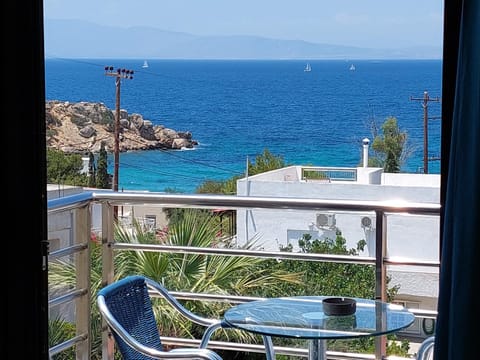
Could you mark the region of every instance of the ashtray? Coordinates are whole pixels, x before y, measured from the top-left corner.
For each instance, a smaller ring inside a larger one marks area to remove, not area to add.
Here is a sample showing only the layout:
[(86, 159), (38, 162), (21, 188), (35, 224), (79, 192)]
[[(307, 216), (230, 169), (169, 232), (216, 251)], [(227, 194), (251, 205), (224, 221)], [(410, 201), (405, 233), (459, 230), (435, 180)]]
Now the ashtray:
[(328, 316), (345, 316), (354, 314), (356, 311), (356, 302), (353, 298), (337, 297), (327, 298), (323, 299), (322, 303), (323, 307), (323, 312)]

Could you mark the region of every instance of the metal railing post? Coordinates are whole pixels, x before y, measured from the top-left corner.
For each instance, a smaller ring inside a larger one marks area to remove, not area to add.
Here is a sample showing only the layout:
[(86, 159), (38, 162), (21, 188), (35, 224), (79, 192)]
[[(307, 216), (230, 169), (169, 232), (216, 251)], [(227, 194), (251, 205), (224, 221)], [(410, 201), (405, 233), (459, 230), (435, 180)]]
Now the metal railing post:
[(77, 336), (84, 334), (89, 334), (86, 340), (78, 343), (76, 346), (76, 360), (86, 360), (90, 359), (91, 345), (92, 341), (91, 326), (91, 291), (90, 280), (91, 258), (90, 252), (91, 250), (90, 240), (91, 230), (91, 213), (89, 205), (74, 210), (73, 236), (75, 245), (80, 244), (86, 244), (86, 249), (75, 254), (75, 266), (77, 270), (76, 283), (76, 289), (86, 289), (86, 295), (76, 298), (76, 330)]
[[(385, 212), (381, 210), (376, 210), (375, 248), (375, 300), (385, 302), (387, 296), (386, 285), (386, 266), (383, 261), (386, 257), (386, 252), (387, 224)], [(387, 340), (386, 336), (379, 336), (375, 338), (375, 360), (382, 360), (384, 355), (386, 355), (386, 350)]]
[[(102, 246), (102, 286), (112, 283), (114, 278), (114, 257), (112, 244), (114, 243), (115, 210), (113, 206), (106, 202), (102, 202), (101, 208), (102, 216), (102, 232), (101, 236)], [(105, 321), (102, 318), (102, 360), (114, 360), (114, 339)]]

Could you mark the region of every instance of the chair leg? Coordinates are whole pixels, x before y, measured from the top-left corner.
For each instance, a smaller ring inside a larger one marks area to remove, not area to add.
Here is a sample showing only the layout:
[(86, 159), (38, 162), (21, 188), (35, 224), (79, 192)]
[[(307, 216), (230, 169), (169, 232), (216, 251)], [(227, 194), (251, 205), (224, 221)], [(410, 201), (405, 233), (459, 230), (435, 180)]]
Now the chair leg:
[(419, 360), (428, 360), (430, 355), (433, 350), (435, 337), (431, 336), (423, 341), (419, 348), (416, 359)]
[[(199, 348), (207, 348), (210, 339), (212, 335), (217, 329), (222, 328), (229, 328), (221, 322), (219, 322), (211, 325), (206, 329), (202, 337)], [(274, 348), (273, 343), (270, 336), (262, 336), (265, 348), (266, 360), (275, 360), (275, 352)]]
[(275, 360), (275, 352), (274, 348), (273, 343), (270, 336), (262, 335), (266, 352), (266, 360)]
[(222, 327), (222, 323), (220, 322), (210, 325), (207, 329), (206, 329), (202, 337), (200, 345), (200, 348), (207, 348), (208, 344), (209, 341), (214, 331), (218, 330), (217, 329)]

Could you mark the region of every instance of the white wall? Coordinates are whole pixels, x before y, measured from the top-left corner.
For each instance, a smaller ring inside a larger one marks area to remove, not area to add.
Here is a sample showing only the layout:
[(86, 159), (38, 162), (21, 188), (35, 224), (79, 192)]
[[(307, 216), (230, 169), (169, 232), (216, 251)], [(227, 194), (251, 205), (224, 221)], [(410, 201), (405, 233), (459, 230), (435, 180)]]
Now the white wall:
[[(431, 187), (368, 185), (355, 183), (291, 182), (257, 181), (252, 177), (249, 181), (239, 180), (237, 184), (237, 195), (247, 195), (247, 187), (249, 196), (272, 196), (310, 198), (332, 200), (343, 199), (372, 201), (370, 200), (397, 200), (428, 203), (439, 203), (439, 188)], [(312, 231), (311, 224), (316, 222), (316, 213), (325, 213), (321, 211), (309, 212), (291, 212), (255, 209), (250, 211), (247, 219), (246, 210), (239, 210), (237, 215), (237, 235), (240, 245), (257, 233), (262, 238), (263, 246), (266, 250), (278, 250), (278, 244), (284, 245), (288, 243), (287, 230), (297, 230)], [(391, 251), (397, 256), (410, 252), (411, 248), (425, 249), (430, 257), (437, 256), (439, 230), (439, 217), (422, 217), (418, 219), (403, 215), (396, 215), (390, 224), (388, 230), (391, 234)], [(370, 244), (373, 239), (373, 232), (367, 231), (361, 225), (361, 217), (366, 216), (371, 217), (374, 223), (374, 213), (335, 213), (335, 214), (336, 225), (347, 240), (347, 244), (352, 247), (361, 239), (365, 239), (370, 246), (367, 255), (375, 255), (374, 250)], [(323, 229), (312, 229), (319, 232), (320, 236), (327, 236), (336, 233)], [(435, 249), (435, 253), (431, 253), (431, 249)]]
[[(383, 174), (363, 168), (358, 168), (357, 182), (319, 182), (281, 181), (284, 169), (250, 177), (248, 181), (244, 179), (237, 181), (237, 194), (241, 196), (271, 196), (309, 198), (332, 200), (395, 200), (438, 204), (440, 199), (440, 175), (427, 174)], [(252, 210), (239, 210), (237, 216), (237, 241), (239, 245), (243, 244), (249, 239), (256, 238), (258, 243), (266, 250), (276, 251), (290, 243), (297, 249), (297, 240), (305, 233), (311, 234), (314, 239), (335, 238), (336, 230), (340, 230), (347, 242), (347, 248), (356, 248), (357, 242), (363, 239), (368, 243), (363, 255), (375, 257), (375, 213), (361, 212), (296, 211), (254, 209)], [(416, 260), (426, 260), (439, 261), (439, 217), (402, 214), (387, 214), (387, 256), (396, 259), (407, 257)], [(392, 277), (391, 285), (398, 281), (401, 286), (400, 296), (409, 297), (413, 294), (418, 296), (435, 297), (438, 293), (438, 269), (433, 267), (403, 267), (389, 267), (389, 273)], [(318, 213), (334, 214), (336, 227), (316, 227), (316, 217)], [(366, 216), (371, 217), (373, 227), (362, 227), (361, 219)], [(419, 273), (430, 281), (418, 283)], [(293, 172), (290, 166), (288, 173)]]

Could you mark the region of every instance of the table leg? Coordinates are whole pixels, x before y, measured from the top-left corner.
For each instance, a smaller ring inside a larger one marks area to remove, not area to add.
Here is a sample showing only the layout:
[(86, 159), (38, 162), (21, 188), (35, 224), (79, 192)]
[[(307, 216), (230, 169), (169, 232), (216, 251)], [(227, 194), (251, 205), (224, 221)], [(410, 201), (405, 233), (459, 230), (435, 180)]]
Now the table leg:
[(313, 339), (315, 340), (310, 340), (309, 347), (309, 351), (308, 360), (326, 360), (326, 340), (321, 340)]

